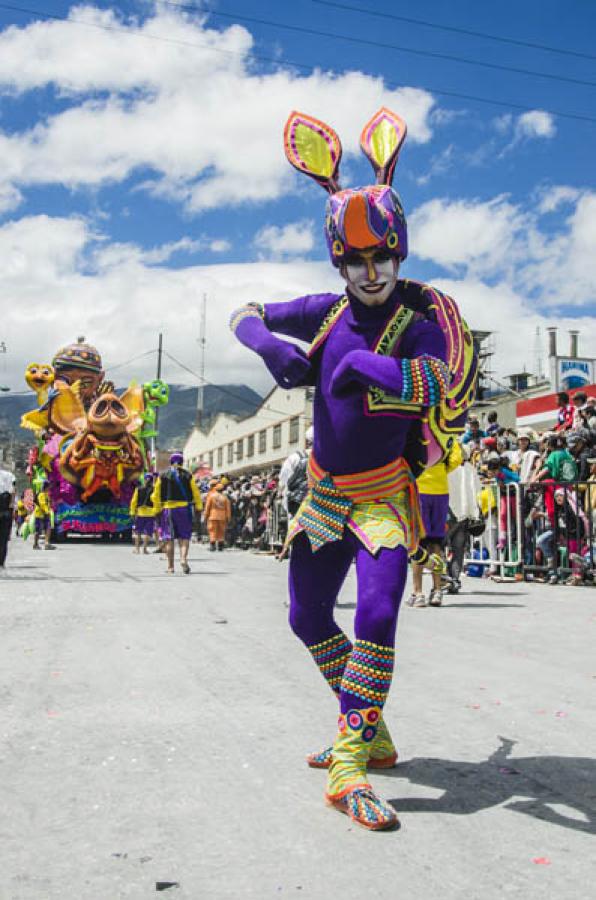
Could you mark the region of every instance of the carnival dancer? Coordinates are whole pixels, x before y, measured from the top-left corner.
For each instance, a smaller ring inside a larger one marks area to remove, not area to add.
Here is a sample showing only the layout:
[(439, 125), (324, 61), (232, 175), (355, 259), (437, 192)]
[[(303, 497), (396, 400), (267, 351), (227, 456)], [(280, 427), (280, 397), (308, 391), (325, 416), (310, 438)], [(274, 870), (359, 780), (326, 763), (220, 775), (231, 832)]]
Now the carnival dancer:
[(35, 495), (34, 504), (34, 516), (35, 528), (33, 549), (40, 549), (39, 545), (40, 537), (44, 535), (44, 550), (51, 550), (55, 549), (51, 542), (51, 533), (52, 529), (51, 518), (51, 510), (48, 490), (48, 481), (44, 480), (41, 486), (41, 490)]
[(202, 499), (195, 481), (189, 471), (183, 467), (183, 455), (179, 452), (175, 452), (170, 456), (170, 468), (158, 476), (152, 496), (152, 503), (155, 511), (160, 517), (161, 536), (164, 540), (168, 565), (167, 574), (174, 574), (175, 541), (179, 543), (181, 568), (184, 574), (191, 574), (188, 559), (189, 544), (192, 535), (193, 507), (199, 513), (202, 509)]
[(153, 536), (155, 528), (155, 511), (152, 500), (152, 496), (154, 488), (154, 477), (152, 473), (146, 472), (133, 493), (130, 506), (130, 514), (134, 519), (134, 539), (135, 545), (133, 553), (140, 554), (141, 539), (143, 542), (143, 553), (148, 554), (149, 541)]
[[(346, 295), (320, 294), (265, 305), (249, 304), (235, 311), (230, 324), (239, 341), (260, 355), (277, 383), (285, 388), (314, 383), (314, 448), (309, 460), (310, 491), (289, 528), (288, 540), (292, 545), (289, 571), (290, 625), (309, 650), (340, 703), (339, 729), (333, 747), (308, 758), (310, 766), (329, 767), (326, 801), (368, 829), (378, 830), (396, 826), (396, 812), (372, 791), (366, 768), (393, 766), (397, 755), (382, 713), (393, 676), (397, 618), (406, 579), (409, 553), (416, 550), (422, 532), (415, 478), (431, 446), (430, 425), (450, 385), (445, 316), (462, 325), (454, 302), (427, 286), (397, 279), (400, 262), (407, 256), (406, 220), (399, 197), (391, 187), (393, 170), (407, 130), (404, 121), (383, 107), (362, 131), (361, 146), (376, 171), (377, 185), (355, 190), (339, 190), (337, 177), (341, 151), (340, 139), (328, 125), (301, 113), (292, 113), (285, 127), (285, 153), (295, 168), (315, 178), (329, 193), (325, 229), (330, 258), (346, 283)], [(334, 620), (334, 603), (354, 559), (358, 586), (354, 644)], [(454, 366), (457, 384), (468, 374), (466, 392), (473, 394), (472, 341), (468, 330), (460, 349), (466, 372)], [(296, 345), (275, 337), (276, 332), (311, 344), (308, 354)]]
[(15, 515), (16, 535), (20, 537), (21, 529), (27, 515), (27, 507), (24, 500), (24, 496), (21, 495), (16, 504)]
[(210, 483), (210, 490), (207, 496), (205, 507), (204, 516), (207, 527), (210, 545), (210, 551), (223, 551), (226, 531), (227, 526), (231, 519), (232, 512), (230, 500), (223, 492), (224, 485), (220, 482), (215, 481)]

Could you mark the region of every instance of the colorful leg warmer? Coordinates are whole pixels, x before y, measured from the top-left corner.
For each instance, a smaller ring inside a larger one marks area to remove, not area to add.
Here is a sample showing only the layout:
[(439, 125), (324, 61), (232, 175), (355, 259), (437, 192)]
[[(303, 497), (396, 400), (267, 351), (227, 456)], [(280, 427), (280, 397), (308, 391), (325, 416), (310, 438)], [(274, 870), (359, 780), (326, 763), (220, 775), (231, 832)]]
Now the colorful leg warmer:
[[(317, 665), (335, 693), (340, 697), (340, 688), (350, 654), (354, 657), (355, 650), (344, 633), (340, 632), (328, 640), (308, 647)], [(397, 759), (397, 753), (386, 724), (381, 716), (377, 726), (377, 732), (371, 746), (370, 759), (369, 764), (371, 768), (388, 768), (393, 766)], [(307, 758), (308, 765), (314, 768), (329, 768), (333, 752), (333, 747), (327, 747), (321, 751), (310, 754)], [(362, 650), (356, 656), (356, 666), (362, 666)], [(356, 646), (366, 644), (357, 641)], [(383, 648), (389, 650), (393, 648)]]
[(309, 646), (308, 648), (316, 664), (334, 692), (339, 696), (341, 684), (347, 661), (352, 651), (352, 644), (345, 634), (341, 631), (330, 638), (320, 643)]
[(393, 647), (379, 645), (368, 641), (356, 640), (351, 655), (347, 662), (342, 682), (340, 696), (341, 710), (344, 714), (351, 708), (364, 708), (373, 705), (377, 705), (382, 708), (385, 702), (391, 683), (394, 665), (395, 651)]

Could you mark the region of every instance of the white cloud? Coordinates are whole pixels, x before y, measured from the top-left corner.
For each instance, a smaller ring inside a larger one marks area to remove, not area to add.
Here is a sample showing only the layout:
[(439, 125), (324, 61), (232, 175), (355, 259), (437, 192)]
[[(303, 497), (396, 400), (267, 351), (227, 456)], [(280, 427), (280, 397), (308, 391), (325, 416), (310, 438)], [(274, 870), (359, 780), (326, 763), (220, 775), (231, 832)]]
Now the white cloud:
[(502, 264), (512, 250), (516, 237), (516, 233), (524, 224), (524, 217), (516, 206), (504, 197), (498, 197), (490, 201), (432, 199), (413, 211), (408, 222), (412, 252), (421, 259), (433, 260), (449, 270), (462, 266), (487, 273)]
[[(0, 277), (0, 307), (2, 311), (2, 339), (7, 343), (7, 371), (2, 378), (15, 390), (25, 390), (22, 374), (30, 360), (49, 361), (58, 347), (82, 333), (101, 350), (108, 367), (156, 347), (158, 332), (164, 333), (164, 349), (191, 367), (195, 361), (199, 314), (198, 299), (204, 292), (207, 296), (207, 377), (214, 382), (247, 382), (265, 391), (272, 384), (269, 376), (256, 357), (234, 340), (227, 326), (232, 310), (245, 302), (287, 299), (318, 290), (342, 290), (335, 269), (327, 263), (291, 262), (190, 266), (173, 269), (147, 261), (145, 252), (133, 245), (113, 245), (91, 230), (84, 220), (35, 216), (0, 226), (0, 257), (4, 262)], [(156, 358), (149, 357), (118, 371), (119, 382), (153, 376)], [(171, 382), (191, 383), (193, 378), (166, 359), (164, 373)]]
[(538, 211), (543, 214), (550, 213), (556, 211), (563, 205), (575, 203), (582, 193), (579, 189), (573, 187), (561, 185), (543, 187), (539, 192), (538, 203)]
[[(0, 278), (0, 304), (8, 370), (2, 377), (15, 390), (24, 390), (22, 372), (33, 357), (41, 362), (49, 361), (58, 346), (82, 333), (100, 348), (108, 367), (156, 348), (158, 332), (163, 332), (166, 351), (192, 367), (195, 359), (199, 316), (198, 299), (204, 291), (207, 295), (207, 377), (214, 382), (241, 381), (264, 391), (272, 382), (258, 359), (232, 338), (227, 325), (232, 309), (245, 302), (281, 300), (315, 292), (341, 291), (344, 285), (329, 262), (313, 263), (297, 260), (243, 264), (190, 266), (173, 269), (147, 261), (142, 250), (131, 245), (112, 245), (81, 219), (53, 218), (38, 215), (0, 226), (0, 257), (4, 262)], [(500, 374), (532, 367), (534, 334), (537, 325), (581, 329), (581, 352), (596, 356), (596, 336), (589, 307), (577, 318), (559, 316), (529, 297), (525, 284), (501, 278), (490, 285), (469, 271), (462, 276), (432, 278), (432, 282), (455, 297), (471, 327), (497, 331), (497, 367)], [(593, 224), (591, 207), (580, 205), (570, 226), (576, 246), (588, 247)], [(150, 356), (117, 371), (119, 383), (152, 376), (156, 357)], [(172, 382), (192, 383), (192, 378), (166, 358), (164, 376)], [(415, 260), (408, 260), (405, 275), (417, 278)]]
[(298, 256), (309, 253), (313, 248), (315, 243), (314, 234), (314, 224), (312, 220), (299, 221), (301, 222), (290, 223), (281, 227), (271, 225), (263, 227), (256, 235), (254, 241), (255, 246), (262, 255), (275, 257), (284, 256)]
[[(75, 188), (121, 181), (142, 169), (154, 173), (144, 177), (144, 188), (182, 203), (190, 211), (277, 198), (291, 187), (293, 175), (283, 155), (281, 130), (291, 108), (303, 109), (333, 124), (340, 133), (347, 155), (357, 153), (360, 122), (353, 118), (358, 110), (363, 120), (382, 104), (395, 108), (407, 121), (412, 142), (427, 142), (431, 135), (430, 114), (435, 103), (430, 93), (414, 88), (387, 90), (382, 79), (354, 71), (338, 75), (318, 70), (307, 76), (280, 69), (271, 74), (255, 75), (249, 56), (253, 36), (238, 24), (217, 32), (202, 21), (161, 9), (141, 25), (119, 21), (113, 12), (84, 5), (71, 11), (72, 18), (120, 28), (120, 32), (81, 27), (62, 22), (36, 22), (23, 28), (9, 27), (0, 34), (0, 86), (15, 95), (50, 85), (69, 102), (67, 108), (25, 130), (0, 134), (0, 168), (7, 183), (17, 186), (58, 183)], [(143, 39), (148, 35), (167, 37), (184, 45)]]
[(556, 133), (556, 129), (554, 118), (550, 113), (540, 110), (534, 110), (521, 114), (517, 119), (515, 125), (515, 133), (518, 138), (543, 138), (548, 139), (554, 137)]
[[(596, 193), (580, 192), (573, 194), (571, 189), (561, 188), (557, 196), (556, 188), (550, 199), (554, 205), (539, 203), (533, 211), (524, 210), (503, 196), (489, 201), (453, 200), (435, 199), (414, 210), (409, 220), (412, 253), (425, 260), (431, 260), (449, 271), (461, 273), (467, 278), (490, 278), (520, 285), (538, 302), (553, 307), (569, 305), (584, 306), (596, 310)], [(574, 204), (571, 214), (555, 229), (545, 229), (540, 216), (564, 202)]]
[(0, 214), (12, 211), (18, 207), (22, 201), (22, 194), (15, 186), (7, 183), (0, 183)]

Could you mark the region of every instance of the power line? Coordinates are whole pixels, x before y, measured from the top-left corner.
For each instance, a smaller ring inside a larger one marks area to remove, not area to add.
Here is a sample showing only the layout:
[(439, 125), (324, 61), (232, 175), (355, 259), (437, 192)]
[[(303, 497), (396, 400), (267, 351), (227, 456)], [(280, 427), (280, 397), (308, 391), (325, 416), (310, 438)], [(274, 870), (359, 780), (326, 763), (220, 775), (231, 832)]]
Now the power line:
[(314, 4), (350, 11), (362, 13), (379, 18), (393, 20), (428, 27), (433, 29), (482, 38), (506, 44), (539, 50), (591, 60), (596, 60), (596, 55), (566, 48), (558, 48), (534, 42), (512, 38), (455, 26), (451, 26), (425, 20), (390, 13), (382, 12), (368, 8), (349, 5), (331, 0), (311, 0)]
[[(245, 53), (215, 47), (208, 43), (192, 42), (155, 35), (144, 34), (127, 28), (83, 21), (35, 9), (0, 3), (0, 9), (57, 21), (81, 27), (88, 27), (127, 35), (138, 38), (197, 48), (207, 48), (213, 52), (255, 60), (281, 66), (291, 67), (312, 74), (317, 67), (293, 60), (281, 60), (277, 57), (251, 52)], [(536, 106), (532, 106), (439, 88), (427, 84), (421, 88), (439, 96), (495, 106), (501, 108), (526, 112), (535, 111)], [(596, 124), (596, 117), (585, 114), (568, 112), (541, 106), (540, 110), (550, 115), (566, 119)], [(388, 90), (402, 90), (405, 85), (385, 80), (385, 76), (381, 74)], [(428, 55), (424, 50), (424, 55)]]
[[(195, 371), (177, 359), (165, 350), (164, 353), (165, 356), (205, 385), (213, 387), (222, 393), (240, 401), (244, 404), (254, 408), (254, 404), (245, 397), (239, 395), (222, 386), (213, 383), (204, 378)], [(266, 408), (268, 412), (283, 416), (284, 418), (288, 417), (288, 411), (277, 410), (267, 405)]]
[(273, 27), (283, 30), (309, 35), (347, 41), (354, 44), (387, 50), (394, 50), (408, 54), (486, 68), (494, 70), (526, 75), (579, 85), (596, 87), (596, 82), (582, 79), (534, 70), (508, 66), (483, 60), (474, 60), (458, 55), (388, 43), (341, 33), (324, 31), (317, 29), (232, 13), (228, 13), (215, 9), (207, 9), (190, 4), (177, 3), (172, 0), (161, 0), (163, 5), (172, 7), (185, 11), (203, 12), (207, 11), (211, 16)]
[(153, 349), (137, 355), (123, 362), (107, 367), (106, 367), (105, 371), (110, 373), (116, 370), (127, 366), (131, 363), (154, 354), (158, 351), (155, 349)]

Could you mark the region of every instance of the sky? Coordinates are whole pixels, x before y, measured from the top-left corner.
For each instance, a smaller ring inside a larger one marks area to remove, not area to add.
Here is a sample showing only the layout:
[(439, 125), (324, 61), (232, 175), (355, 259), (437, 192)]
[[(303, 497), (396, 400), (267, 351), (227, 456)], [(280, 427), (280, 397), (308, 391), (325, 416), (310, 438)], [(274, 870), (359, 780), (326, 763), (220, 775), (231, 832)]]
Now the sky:
[(232, 339), (227, 324), (232, 309), (248, 301), (266, 302), (343, 288), (328, 260), (322, 235), (325, 192), (290, 167), (283, 154), (283, 125), (294, 108), (332, 124), (343, 142), (342, 187), (370, 184), (373, 172), (357, 147), (361, 127), (382, 104), (404, 117), (409, 131), (394, 177), (408, 217), (410, 253), (401, 270), (406, 277), (429, 282), (453, 295), (471, 327), (495, 332), (497, 377), (546, 365), (546, 327), (558, 326), (560, 352), (568, 352), (568, 329), (580, 329), (580, 353), (596, 356), (596, 187), (593, 176), (596, 133), (596, 5), (588, 0), (529, 0), (486, 5), (466, 0), (401, 2), (362, 0), (224, 0), (207, 4), (135, 2), (80, 4), (18, 0), (0, 7), (0, 383), (24, 391), (23, 371), (29, 362), (49, 362), (58, 347), (82, 334), (99, 348), (108, 371), (119, 384), (154, 376), (159, 332), (165, 341), (164, 377), (174, 383), (197, 384), (201, 298), (206, 295), (206, 378), (214, 383), (243, 382), (264, 393), (272, 382), (259, 360)]

